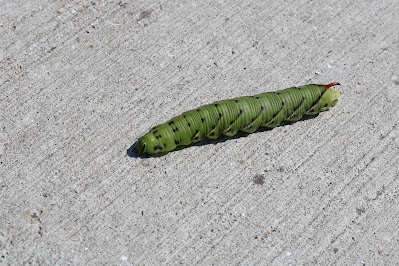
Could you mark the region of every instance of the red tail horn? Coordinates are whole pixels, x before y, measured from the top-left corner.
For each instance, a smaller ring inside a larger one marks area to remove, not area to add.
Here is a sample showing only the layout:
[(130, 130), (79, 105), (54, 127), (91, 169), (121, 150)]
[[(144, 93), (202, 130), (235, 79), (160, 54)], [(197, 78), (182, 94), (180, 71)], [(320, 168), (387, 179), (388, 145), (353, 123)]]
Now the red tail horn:
[(327, 90), (331, 87), (335, 86), (340, 85), (340, 83), (334, 82), (326, 85), (325, 86)]

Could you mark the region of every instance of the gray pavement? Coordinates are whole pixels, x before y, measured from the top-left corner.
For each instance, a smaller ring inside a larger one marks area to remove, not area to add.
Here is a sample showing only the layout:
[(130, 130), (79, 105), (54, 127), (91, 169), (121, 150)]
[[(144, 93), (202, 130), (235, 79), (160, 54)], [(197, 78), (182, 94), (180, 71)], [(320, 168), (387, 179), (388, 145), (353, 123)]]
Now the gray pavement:
[[(399, 263), (399, 6), (395, 0), (354, 1), (98, 1), (2, 0), (0, 6), (0, 264), (91, 264), (149, 265), (170, 264), (198, 265), (259, 264), (322, 264), (391, 265)], [(329, 83), (335, 81), (343, 84), (338, 89), (342, 94), (336, 107), (315, 118), (238, 138), (227, 139), (183, 149), (155, 158), (128, 157), (126, 150), (153, 126), (185, 111), (214, 101), (312, 83)]]

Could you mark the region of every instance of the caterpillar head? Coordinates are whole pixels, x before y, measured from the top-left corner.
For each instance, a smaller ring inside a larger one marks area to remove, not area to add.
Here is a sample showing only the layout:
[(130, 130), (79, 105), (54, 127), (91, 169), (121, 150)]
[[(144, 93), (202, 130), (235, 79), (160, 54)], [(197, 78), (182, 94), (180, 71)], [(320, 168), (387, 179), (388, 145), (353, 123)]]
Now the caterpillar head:
[(135, 149), (136, 151), (139, 155), (151, 153), (160, 149), (160, 148), (161, 147), (156, 144), (158, 143), (155, 136), (151, 133), (147, 133), (141, 138), (137, 141)]
[(337, 104), (338, 100), (339, 95), (340, 97), (340, 92), (337, 91), (331, 88), (332, 87), (337, 85), (341, 85), (338, 83), (332, 83), (325, 85), (326, 89), (326, 91), (320, 99), (322, 108), (321, 111), (325, 111), (328, 110), (329, 107), (333, 107)]
[(160, 153), (164, 152), (165, 144), (161, 143), (163, 142), (158, 140), (156, 136), (150, 132), (146, 134), (143, 137), (138, 140), (135, 146), (135, 151), (136, 149), (137, 154), (141, 155), (146, 154), (151, 154)]
[(139, 156), (140, 155), (141, 155), (145, 153), (146, 151), (146, 147), (147, 145), (144, 139), (142, 138), (141, 138), (136, 142), (135, 146), (135, 150)]

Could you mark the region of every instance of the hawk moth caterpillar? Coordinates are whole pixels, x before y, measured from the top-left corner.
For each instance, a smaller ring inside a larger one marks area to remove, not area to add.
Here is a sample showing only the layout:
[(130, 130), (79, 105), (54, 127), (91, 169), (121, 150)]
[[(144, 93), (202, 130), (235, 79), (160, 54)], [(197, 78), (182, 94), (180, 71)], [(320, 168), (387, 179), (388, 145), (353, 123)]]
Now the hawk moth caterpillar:
[(138, 155), (150, 155), (169, 152), (182, 145), (188, 145), (203, 140), (204, 138), (215, 139), (222, 135), (229, 136), (233, 136), (239, 131), (250, 133), (254, 132), (260, 127), (274, 128), (284, 121), (298, 121), (305, 115), (314, 115), (326, 110), (336, 105), (340, 93), (330, 87), (341, 85), (336, 82), (328, 84), (312, 84), (284, 89), (278, 91), (261, 93), (253, 96), (246, 96), (225, 100), (219, 101), (187, 111), (171, 119), (165, 123), (153, 127), (148, 133), (143, 136), (132, 146)]

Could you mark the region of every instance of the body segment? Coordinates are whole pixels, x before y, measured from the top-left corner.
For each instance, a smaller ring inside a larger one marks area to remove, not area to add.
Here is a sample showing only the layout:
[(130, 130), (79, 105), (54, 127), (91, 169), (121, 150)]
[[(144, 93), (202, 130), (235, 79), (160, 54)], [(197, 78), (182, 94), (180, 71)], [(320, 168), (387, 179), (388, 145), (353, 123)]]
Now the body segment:
[(340, 84), (336, 83), (331, 83), (326, 85), (320, 84), (313, 84), (285, 89), (273, 92), (267, 92), (252, 96), (247, 96), (226, 100), (219, 101), (193, 109), (171, 119), (165, 123), (154, 127), (136, 143), (135, 149), (138, 154), (152, 154), (168, 152), (174, 150), (177, 146), (184, 145), (188, 145), (200, 141), (205, 138), (214, 139), (222, 135), (229, 136), (233, 136), (239, 131), (252, 133), (260, 127), (274, 128), (284, 121), (296, 121), (300, 119), (305, 115), (313, 115), (336, 105), (340, 92), (329, 88)]

